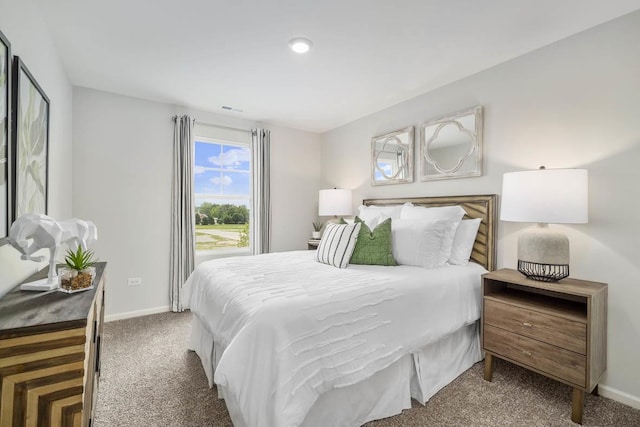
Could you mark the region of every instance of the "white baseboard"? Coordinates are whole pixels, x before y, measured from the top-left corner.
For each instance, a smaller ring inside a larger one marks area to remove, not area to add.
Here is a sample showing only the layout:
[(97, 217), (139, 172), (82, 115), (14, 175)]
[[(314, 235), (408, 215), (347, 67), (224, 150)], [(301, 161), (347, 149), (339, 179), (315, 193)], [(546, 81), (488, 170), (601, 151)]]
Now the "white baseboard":
[(640, 397), (635, 396), (605, 385), (600, 384), (598, 387), (598, 394), (604, 397), (609, 398), (637, 409), (640, 409)]
[(105, 315), (105, 322), (109, 322), (126, 319), (148, 315), (166, 312), (170, 312), (170, 306), (163, 306), (147, 309), (115, 314)]

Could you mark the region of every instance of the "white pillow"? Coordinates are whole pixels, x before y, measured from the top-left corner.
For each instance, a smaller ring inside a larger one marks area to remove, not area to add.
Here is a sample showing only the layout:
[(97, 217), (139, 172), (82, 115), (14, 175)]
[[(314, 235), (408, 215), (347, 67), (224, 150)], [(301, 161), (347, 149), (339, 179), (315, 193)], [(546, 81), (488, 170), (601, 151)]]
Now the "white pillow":
[(362, 205), (358, 207), (358, 217), (372, 230), (380, 223), (387, 218), (391, 218), (392, 220), (399, 219), (401, 211), (403, 207), (402, 205), (394, 206), (366, 206)]
[(446, 218), (453, 218), (459, 220), (463, 218), (465, 211), (463, 208), (457, 205), (453, 206), (435, 207), (430, 207), (414, 206), (410, 204), (403, 205), (401, 210), (400, 219), (415, 219), (432, 220)]
[(427, 268), (434, 268), (444, 266), (450, 256), (455, 232), (460, 220), (453, 218), (445, 218), (432, 220), (409, 220), (399, 219), (392, 222), (392, 253), (398, 264), (417, 266)]
[(361, 227), (361, 223), (353, 224), (340, 224), (330, 223), (325, 226), (324, 233), (316, 251), (315, 260), (321, 263), (327, 264), (339, 268), (346, 268), (349, 262), (354, 249), (359, 232)]
[(478, 218), (477, 219), (463, 220), (458, 227), (454, 237), (451, 255), (448, 262), (454, 265), (464, 265), (468, 264), (479, 227), (482, 219)]

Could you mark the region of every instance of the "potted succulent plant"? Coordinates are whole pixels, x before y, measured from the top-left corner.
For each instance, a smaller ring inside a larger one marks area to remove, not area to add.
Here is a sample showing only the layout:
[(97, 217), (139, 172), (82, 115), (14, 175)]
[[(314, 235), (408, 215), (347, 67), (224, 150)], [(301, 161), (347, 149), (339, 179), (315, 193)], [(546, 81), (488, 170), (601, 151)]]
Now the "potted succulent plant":
[(312, 223), (314, 231), (312, 233), (312, 238), (315, 239), (320, 239), (321, 237), (321, 230), (324, 224), (323, 222), (319, 221), (318, 222), (314, 222)]
[(62, 267), (58, 270), (59, 284), (61, 290), (69, 293), (84, 290), (91, 289), (95, 275), (94, 260), (94, 252), (91, 250), (84, 250), (79, 245), (76, 251), (68, 249), (66, 254), (65, 261), (66, 267)]

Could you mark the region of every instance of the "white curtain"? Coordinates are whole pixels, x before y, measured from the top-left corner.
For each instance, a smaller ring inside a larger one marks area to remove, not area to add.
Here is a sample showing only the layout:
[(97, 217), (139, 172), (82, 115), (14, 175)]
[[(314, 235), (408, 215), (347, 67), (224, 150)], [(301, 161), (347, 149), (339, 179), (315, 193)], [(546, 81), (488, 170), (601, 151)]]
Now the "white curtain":
[(250, 212), (251, 218), (251, 225), (250, 229), (252, 254), (268, 253), (270, 251), (271, 229), (270, 183), (270, 131), (265, 129), (252, 129), (251, 133), (252, 137), (251, 146), (253, 175), (252, 176), (252, 196), (253, 204)]
[(175, 312), (184, 311), (182, 297), (182, 287), (184, 283), (194, 269), (195, 251), (194, 237), (195, 233), (194, 220), (195, 213), (194, 202), (193, 166), (194, 160), (194, 143), (192, 133), (194, 121), (191, 116), (173, 116), (174, 124), (174, 147), (172, 197), (172, 219), (170, 265), (170, 275), (171, 281), (170, 294), (171, 310)]

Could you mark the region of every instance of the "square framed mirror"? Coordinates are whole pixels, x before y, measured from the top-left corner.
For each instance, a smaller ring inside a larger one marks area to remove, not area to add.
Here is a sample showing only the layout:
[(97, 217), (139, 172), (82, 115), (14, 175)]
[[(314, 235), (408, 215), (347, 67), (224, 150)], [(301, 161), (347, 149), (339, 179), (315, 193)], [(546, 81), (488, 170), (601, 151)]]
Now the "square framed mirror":
[(414, 132), (414, 126), (405, 128), (372, 138), (371, 147), (371, 168), (372, 172), (371, 177), (371, 182), (373, 186), (405, 183), (409, 183), (413, 182), (413, 174)]
[(483, 110), (482, 106), (475, 107), (422, 123), (420, 127), (420, 175), (421, 181), (482, 176), (482, 154)]

